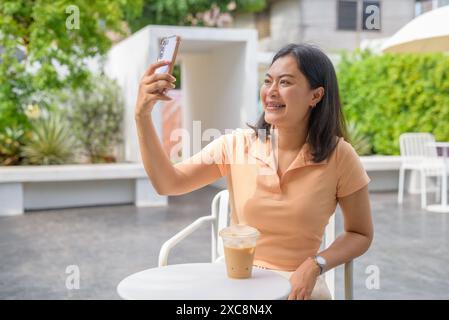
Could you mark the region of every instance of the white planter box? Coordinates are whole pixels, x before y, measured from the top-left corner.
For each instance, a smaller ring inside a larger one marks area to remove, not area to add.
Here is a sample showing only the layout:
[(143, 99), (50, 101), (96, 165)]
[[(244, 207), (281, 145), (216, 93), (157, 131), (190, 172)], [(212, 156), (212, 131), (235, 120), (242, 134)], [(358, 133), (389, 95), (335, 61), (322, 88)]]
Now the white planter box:
[[(134, 203), (137, 207), (167, 205), (167, 197), (158, 195), (152, 186), (142, 165), (137, 163), (121, 163), (117, 164), (68, 165), (48, 166), (34, 166), (0, 167), (0, 215), (9, 215), (22, 214), (25, 210), (59, 208)], [(399, 156), (361, 156), (361, 161), (371, 179), (369, 187), (370, 191), (396, 191), (398, 187), (398, 177), (401, 160)], [(227, 188), (224, 177), (213, 184), (218, 187)]]
[[(370, 191), (398, 191), (399, 175), (399, 170), (401, 163), (401, 156), (387, 156), (377, 155), (375, 156), (364, 156), (360, 157), (362, 163), (368, 174), (371, 179), (369, 186)], [(412, 171), (406, 170), (405, 184), (407, 192), (411, 194), (420, 194), (420, 180), (418, 172), (414, 170)], [(432, 181), (426, 187), (427, 192), (436, 192), (439, 188)]]
[(10, 215), (21, 214), (28, 209), (44, 209), (74, 207), (97, 205), (105, 205), (134, 203), (137, 207), (167, 205), (167, 197), (158, 195), (152, 186), (141, 164), (131, 163), (114, 164), (70, 165), (46, 166), (34, 166), (0, 167), (0, 215)]
[(388, 156), (376, 155), (374, 156), (364, 156), (360, 157), (361, 161), (371, 180), (369, 187), (369, 191), (394, 191), (398, 189), (399, 174), (399, 170), (401, 163), (401, 156)]

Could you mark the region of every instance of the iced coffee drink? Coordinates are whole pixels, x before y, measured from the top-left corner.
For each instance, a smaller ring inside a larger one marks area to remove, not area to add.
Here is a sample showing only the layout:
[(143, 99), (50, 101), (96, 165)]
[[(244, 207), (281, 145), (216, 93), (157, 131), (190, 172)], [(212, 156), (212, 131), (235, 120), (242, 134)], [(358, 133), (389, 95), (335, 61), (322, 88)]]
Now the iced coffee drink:
[(256, 248), (256, 241), (259, 235), (259, 231), (252, 227), (245, 225), (235, 225), (223, 229), (219, 232), (223, 240), (225, 258), (227, 273), (230, 278), (242, 279), (243, 278), (251, 278), (255, 250)]

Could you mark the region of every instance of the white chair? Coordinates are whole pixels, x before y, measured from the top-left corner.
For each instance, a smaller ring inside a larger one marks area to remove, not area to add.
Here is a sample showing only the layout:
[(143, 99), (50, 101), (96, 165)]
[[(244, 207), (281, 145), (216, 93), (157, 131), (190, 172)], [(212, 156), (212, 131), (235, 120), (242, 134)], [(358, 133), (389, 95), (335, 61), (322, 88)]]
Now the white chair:
[[(229, 195), (228, 190), (222, 190), (215, 195), (212, 202), (211, 215), (201, 217), (169, 239), (162, 246), (159, 255), (159, 267), (167, 265), (168, 256), (171, 249), (178, 243), (196, 230), (205, 223), (211, 223), (212, 227), (211, 233), (212, 247), (211, 262), (218, 262), (224, 259), (224, 250), (222, 240), (218, 235), (218, 231), (229, 225)], [(344, 271), (344, 282), (345, 300), (353, 300), (353, 260), (345, 264)], [(335, 239), (335, 219), (333, 214), (326, 228), (323, 245), (327, 248)], [(326, 283), (331, 293), (333, 299), (335, 299), (335, 269), (325, 272), (325, 277)]]
[[(405, 133), (400, 135), (399, 139), (400, 143), (401, 165), (399, 174), (398, 203), (403, 203), (404, 183), (406, 170), (418, 170), (420, 174), (421, 207), (424, 210), (427, 205), (427, 177), (437, 177), (437, 184), (439, 184), (441, 176), (445, 169), (443, 160), (438, 157), (436, 147), (430, 145), (436, 141), (431, 133)], [(439, 188), (436, 188), (436, 198), (438, 202), (440, 195)]]

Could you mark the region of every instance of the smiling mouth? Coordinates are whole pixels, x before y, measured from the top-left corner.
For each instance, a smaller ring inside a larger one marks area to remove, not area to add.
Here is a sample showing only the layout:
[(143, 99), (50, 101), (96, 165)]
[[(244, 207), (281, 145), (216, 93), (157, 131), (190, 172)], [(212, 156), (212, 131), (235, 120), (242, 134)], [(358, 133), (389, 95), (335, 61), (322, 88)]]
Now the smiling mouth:
[(267, 105), (266, 108), (268, 111), (277, 111), (282, 109), (286, 107), (286, 105)]

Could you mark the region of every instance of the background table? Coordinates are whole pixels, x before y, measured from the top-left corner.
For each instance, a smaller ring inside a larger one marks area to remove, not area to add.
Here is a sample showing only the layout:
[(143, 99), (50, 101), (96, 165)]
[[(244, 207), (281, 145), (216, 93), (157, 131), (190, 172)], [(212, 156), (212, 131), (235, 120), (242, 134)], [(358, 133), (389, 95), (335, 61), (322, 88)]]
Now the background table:
[(171, 265), (149, 269), (131, 275), (122, 280), (117, 287), (117, 292), (122, 299), (169, 300), (265, 300), (286, 299), (291, 290), (290, 284), (287, 279), (272, 271), (257, 268), (253, 268), (251, 279), (231, 279), (227, 277), (225, 263), (193, 263), (191, 264), (183, 264)]
[(447, 202), (447, 172), (449, 172), (449, 165), (447, 164), (448, 158), (448, 156), (449, 142), (436, 142), (430, 144), (435, 147), (442, 148), (443, 154), (444, 165), (446, 166), (446, 174), (442, 175), (441, 200), (441, 204), (436, 204), (427, 206), (426, 210), (434, 212), (449, 213), (449, 206)]

